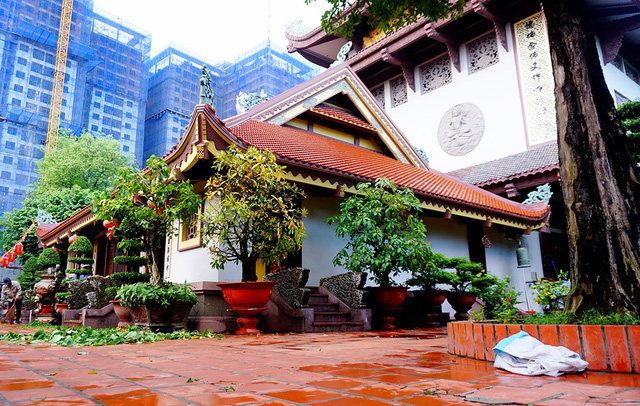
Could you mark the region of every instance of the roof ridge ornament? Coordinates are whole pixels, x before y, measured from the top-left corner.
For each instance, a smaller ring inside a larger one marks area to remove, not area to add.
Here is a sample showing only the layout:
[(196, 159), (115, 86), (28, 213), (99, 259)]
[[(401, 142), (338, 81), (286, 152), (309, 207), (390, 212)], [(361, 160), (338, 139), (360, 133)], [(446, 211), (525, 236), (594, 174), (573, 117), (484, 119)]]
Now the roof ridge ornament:
[(269, 96), (265, 93), (264, 89), (261, 89), (260, 93), (248, 92), (244, 92), (240, 91), (236, 97), (236, 110), (238, 114), (244, 113), (246, 111), (269, 99)]
[(349, 41), (343, 45), (340, 49), (337, 55), (337, 59), (329, 66), (333, 67), (338, 65), (346, 61), (347, 57), (347, 56), (353, 45), (352, 41)]
[(546, 182), (546, 184), (538, 186), (536, 191), (529, 192), (527, 199), (522, 202), (524, 204), (531, 204), (544, 202), (548, 202), (553, 194), (550, 184)]
[(213, 107), (215, 102), (215, 96), (211, 84), (211, 77), (207, 69), (206, 65), (203, 65), (202, 70), (202, 74), (200, 80), (200, 104), (208, 104)]

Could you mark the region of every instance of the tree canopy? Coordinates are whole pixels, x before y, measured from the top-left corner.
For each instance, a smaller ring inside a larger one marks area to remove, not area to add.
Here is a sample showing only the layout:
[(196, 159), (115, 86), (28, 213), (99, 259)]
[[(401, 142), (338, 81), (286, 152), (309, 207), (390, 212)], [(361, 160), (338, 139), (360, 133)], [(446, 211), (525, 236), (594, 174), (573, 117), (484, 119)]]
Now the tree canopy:
[(167, 234), (172, 232), (175, 220), (186, 222), (192, 214), (196, 213), (202, 202), (201, 198), (196, 194), (188, 181), (178, 181), (172, 169), (161, 159), (152, 155), (147, 162), (147, 169), (141, 170), (131, 167), (125, 167), (119, 171), (115, 181), (117, 188), (115, 192), (111, 189), (104, 190), (96, 198), (92, 207), (93, 214), (100, 220), (116, 220), (121, 223), (116, 229), (127, 238), (141, 238), (148, 257), (152, 284), (158, 286), (162, 284), (163, 244)]
[[(59, 136), (56, 149), (46, 155), (38, 164), (39, 178), (33, 185), (21, 207), (5, 214), (0, 221), (0, 247), (5, 251), (11, 248), (20, 239), (36, 218), (39, 210), (47, 213), (56, 221), (61, 221), (92, 202), (97, 193), (111, 186), (118, 169), (131, 164), (131, 157), (120, 151), (118, 142), (111, 137), (95, 137), (84, 131), (79, 137), (64, 133)], [(38, 252), (35, 230), (32, 230), (23, 242), (24, 250), (20, 259), (23, 263)]]
[(214, 167), (216, 173), (207, 183), (207, 199), (210, 203), (210, 208), (202, 215), (203, 233), (212, 255), (212, 266), (221, 270), (227, 261), (242, 262), (242, 281), (256, 281), (255, 263), (258, 258), (266, 264), (277, 263), (285, 259), (288, 254), (299, 250), (306, 235), (302, 218), (307, 214), (300, 204), (304, 194), (296, 185), (286, 180), (284, 168), (277, 163), (274, 155), (269, 151), (261, 151), (251, 147), (245, 152), (235, 147), (231, 147), (217, 155)]

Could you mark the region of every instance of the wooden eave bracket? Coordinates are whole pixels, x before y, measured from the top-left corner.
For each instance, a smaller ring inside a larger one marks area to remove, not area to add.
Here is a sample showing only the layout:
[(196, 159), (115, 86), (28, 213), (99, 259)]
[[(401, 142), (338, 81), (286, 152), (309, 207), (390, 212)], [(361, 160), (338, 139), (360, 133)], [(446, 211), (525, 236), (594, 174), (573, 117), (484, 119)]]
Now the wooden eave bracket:
[(506, 26), (506, 20), (503, 15), (491, 7), (486, 5), (487, 0), (472, 0), (471, 5), (475, 13), (479, 15), (492, 22), (494, 26), (494, 30), (499, 41), (505, 50), (508, 51), (508, 45), (506, 35), (505, 24)]
[(459, 45), (460, 43), (456, 36), (446, 28), (437, 28), (431, 21), (423, 27), (428, 37), (447, 46), (448, 54), (454, 67), (460, 73), (460, 60)]
[(414, 70), (415, 66), (407, 55), (401, 52), (391, 53), (387, 47), (381, 49), (380, 53), (382, 60), (393, 65), (401, 67), (403, 72), (404, 77), (411, 90), (415, 92), (415, 79)]
[(603, 56), (603, 61), (605, 65), (613, 61), (617, 55), (621, 47), (624, 34), (637, 29), (640, 28), (640, 15), (635, 15), (630, 17), (614, 20), (606, 23), (598, 27), (597, 30), (598, 36), (600, 40)]

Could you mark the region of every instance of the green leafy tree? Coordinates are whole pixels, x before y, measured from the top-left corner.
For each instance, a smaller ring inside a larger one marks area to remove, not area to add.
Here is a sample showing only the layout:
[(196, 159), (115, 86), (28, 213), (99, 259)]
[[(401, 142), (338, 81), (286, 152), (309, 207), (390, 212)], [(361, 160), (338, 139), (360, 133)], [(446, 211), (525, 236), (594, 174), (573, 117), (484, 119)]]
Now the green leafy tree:
[[(555, 87), (561, 183), (567, 217), (567, 231), (571, 264), (570, 275), (572, 289), (568, 297), (566, 309), (571, 312), (579, 312), (591, 308), (600, 308), (610, 311), (627, 311), (640, 316), (640, 180), (640, 174), (629, 148), (626, 134), (617, 116), (611, 95), (605, 83), (595, 39), (586, 11), (586, 0), (539, 0), (547, 25)], [(369, 25), (386, 31), (399, 29), (423, 16), (434, 21), (459, 12), (468, 1), (456, 0), (453, 4), (448, 0), (353, 0), (327, 0), (331, 8), (323, 16), (322, 26), (329, 32), (337, 32), (345, 36), (353, 34), (365, 15)]]
[(628, 137), (629, 147), (637, 165), (640, 165), (640, 98), (639, 100), (631, 101), (624, 103), (617, 108), (617, 113), (622, 122), (622, 125)]
[[(39, 210), (43, 210), (52, 216), (55, 221), (62, 221), (92, 202), (97, 193), (111, 186), (118, 170), (131, 162), (131, 158), (120, 151), (118, 142), (110, 137), (93, 137), (89, 132), (85, 132), (79, 137), (67, 134), (60, 134), (55, 150), (47, 154), (38, 164), (39, 178), (33, 185), (21, 208), (8, 212), (0, 221), (0, 247), (4, 250), (8, 250), (20, 239), (36, 218)], [(23, 263), (38, 252), (37, 239), (34, 229), (25, 237), (23, 255), (19, 258)]]
[(373, 184), (364, 182), (357, 185), (357, 194), (345, 199), (340, 205), (340, 213), (328, 219), (327, 224), (335, 224), (336, 237), (349, 238), (346, 246), (336, 256), (333, 261), (335, 266), (343, 266), (351, 272), (369, 272), (375, 281), (381, 286), (390, 286), (396, 283), (391, 278), (403, 271), (414, 272), (425, 267), (432, 254), (426, 241), (426, 227), (417, 214), (421, 211), (420, 202), (410, 189), (399, 190), (389, 179), (381, 178)]
[(38, 264), (38, 258), (32, 255), (24, 264), (23, 269), (18, 277), (22, 290), (30, 290), (40, 279), (39, 275), (43, 270)]
[(173, 224), (176, 220), (187, 221), (192, 214), (196, 213), (202, 202), (201, 198), (196, 194), (188, 181), (177, 181), (170, 167), (161, 159), (153, 155), (147, 162), (147, 169), (140, 171), (131, 167), (126, 167), (118, 172), (115, 182), (118, 187), (116, 191), (106, 190), (97, 196), (91, 210), (98, 220), (109, 220), (114, 219), (120, 221), (119, 231), (127, 238), (137, 237), (142, 241), (148, 260), (152, 284), (156, 286), (162, 285), (162, 268), (164, 252), (163, 245), (167, 234), (173, 232)]
[(234, 146), (217, 155), (214, 167), (216, 174), (208, 180), (206, 197), (211, 205), (202, 217), (203, 235), (212, 255), (212, 267), (222, 270), (226, 262), (233, 261), (242, 263), (242, 281), (253, 281), (257, 279), (255, 266), (258, 258), (266, 264), (277, 263), (283, 260), (291, 253), (301, 249), (303, 240), (306, 236), (303, 221), (306, 211), (300, 204), (304, 194), (296, 185), (286, 180), (284, 167), (278, 165), (272, 152), (249, 148), (245, 153)]
[(132, 161), (131, 157), (121, 152), (119, 142), (111, 137), (96, 137), (85, 131), (79, 136), (68, 134), (62, 134), (58, 137), (56, 148), (45, 155), (44, 159), (38, 162), (38, 171), (44, 180), (34, 184), (32, 195), (37, 199), (60, 190), (68, 190), (76, 186), (80, 189), (95, 192), (112, 186), (114, 176), (120, 168), (130, 165)]

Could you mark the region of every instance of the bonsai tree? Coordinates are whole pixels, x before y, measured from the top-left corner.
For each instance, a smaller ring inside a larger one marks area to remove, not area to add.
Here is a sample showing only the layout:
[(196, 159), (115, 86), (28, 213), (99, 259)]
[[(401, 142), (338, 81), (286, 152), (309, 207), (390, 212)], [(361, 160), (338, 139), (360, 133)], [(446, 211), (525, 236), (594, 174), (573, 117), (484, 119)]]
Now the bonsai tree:
[(302, 219), (306, 214), (306, 210), (301, 207), (301, 200), (305, 195), (296, 185), (286, 181), (284, 167), (277, 164), (275, 156), (269, 151), (261, 151), (250, 147), (245, 153), (234, 146), (217, 155), (214, 167), (216, 173), (207, 183), (206, 199), (210, 202), (210, 206), (202, 216), (203, 237), (207, 243), (212, 256), (211, 266), (221, 270), (226, 262), (231, 261), (242, 263), (242, 281), (256, 281), (256, 261), (260, 258), (266, 265), (277, 263), (286, 258), (288, 254), (299, 250), (306, 235)]
[(55, 295), (55, 297), (58, 303), (66, 303), (67, 298), (73, 294), (70, 292), (57, 292)]
[[(69, 258), (68, 261), (75, 264), (79, 264), (80, 266), (92, 264), (94, 263), (93, 254), (94, 249), (93, 245), (89, 239), (85, 236), (79, 236), (69, 247), (68, 252), (74, 255)], [(68, 269), (66, 273), (73, 273), (80, 274), (79, 269)]]
[(432, 254), (430, 259), (425, 267), (420, 269), (414, 269), (412, 272), (412, 277), (406, 281), (407, 285), (420, 287), (423, 290), (431, 291), (436, 290), (436, 285), (441, 284), (447, 284), (450, 280), (450, 272), (446, 271), (443, 266), (447, 258), (443, 255), (439, 253)]
[(432, 254), (431, 250), (424, 240), (426, 236), (426, 227), (417, 214), (421, 211), (420, 202), (409, 189), (399, 190), (389, 179), (381, 178), (374, 183), (361, 183), (357, 185), (358, 192), (341, 203), (339, 214), (326, 220), (328, 224), (335, 224), (335, 234), (341, 238), (350, 238), (347, 244), (336, 256), (333, 261), (335, 266), (344, 266), (351, 272), (368, 272), (380, 286), (390, 286), (395, 283), (392, 278), (402, 271), (414, 272), (425, 267)]
[(441, 269), (454, 269), (455, 272), (446, 272), (446, 284), (450, 285), (454, 292), (475, 292), (480, 295), (482, 291), (495, 284), (497, 279), (496, 277), (488, 274), (481, 263), (472, 262), (468, 258), (460, 257), (449, 258), (443, 255), (439, 254), (435, 256), (435, 266)]
[(28, 290), (33, 289), (34, 285), (40, 280), (39, 274), (42, 272), (42, 268), (38, 264), (38, 257), (30, 257), (25, 263), (23, 267), (22, 271), (18, 277), (18, 279), (23, 290)]
[(48, 248), (43, 250), (38, 257), (37, 263), (40, 269), (45, 269), (56, 266), (61, 262), (59, 253), (53, 248)]
[(105, 191), (96, 198), (92, 211), (98, 220), (117, 220), (120, 224), (118, 229), (129, 238), (134, 236), (140, 239), (147, 254), (147, 265), (150, 270), (152, 284), (156, 286), (162, 285), (162, 276), (161, 272), (164, 254), (163, 243), (167, 234), (173, 232), (173, 225), (176, 220), (187, 221), (200, 207), (202, 200), (193, 190), (189, 182), (177, 180), (173, 172), (162, 159), (152, 156), (147, 162), (147, 168), (141, 171), (128, 167), (119, 171), (116, 181), (118, 188), (115, 192)]
[(128, 270), (136, 269), (146, 264), (146, 258), (134, 254), (138, 253), (144, 249), (144, 245), (140, 239), (124, 239), (117, 244), (117, 247), (125, 252), (125, 255), (119, 255), (114, 257), (114, 263), (126, 266)]

